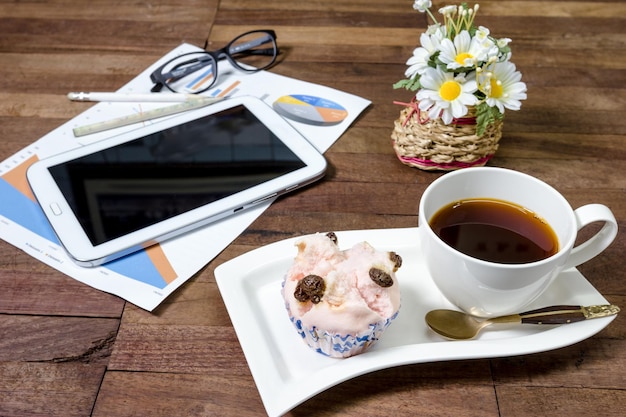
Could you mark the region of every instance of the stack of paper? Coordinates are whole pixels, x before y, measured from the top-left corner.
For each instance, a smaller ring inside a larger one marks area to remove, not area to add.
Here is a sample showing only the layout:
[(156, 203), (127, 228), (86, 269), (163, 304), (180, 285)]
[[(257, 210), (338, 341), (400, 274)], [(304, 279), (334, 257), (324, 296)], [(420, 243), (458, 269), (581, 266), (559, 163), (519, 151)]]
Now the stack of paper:
[[(169, 105), (165, 103), (137, 103), (101, 102), (51, 132), (1, 163), (0, 170), (0, 237), (41, 261), (90, 286), (119, 296), (150, 312), (169, 295), (217, 255), (251, 224), (273, 201), (268, 202), (219, 222), (96, 268), (80, 268), (67, 256), (30, 191), (26, 178), (26, 169), (37, 160), (141, 127), (148, 121), (80, 137), (74, 137), (73, 129), (78, 127)], [(260, 98), (282, 115), (321, 152), (325, 152), (341, 135), (370, 103), (365, 99), (333, 89), (263, 71), (251, 74), (245, 74), (230, 67), (227, 61), (220, 61), (220, 75), (215, 87), (202, 95), (218, 97), (248, 95)], [(200, 49), (188, 44), (183, 44), (170, 52), (118, 91), (128, 93), (148, 93), (152, 86), (149, 75), (155, 68), (175, 56)]]

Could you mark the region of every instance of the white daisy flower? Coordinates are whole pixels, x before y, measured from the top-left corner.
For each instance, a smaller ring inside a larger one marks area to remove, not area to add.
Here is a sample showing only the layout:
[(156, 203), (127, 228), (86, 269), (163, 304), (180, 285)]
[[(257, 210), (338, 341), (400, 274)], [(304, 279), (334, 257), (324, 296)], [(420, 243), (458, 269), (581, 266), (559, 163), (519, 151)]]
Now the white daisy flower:
[(494, 42), (494, 40), (489, 36), (490, 32), (488, 28), (481, 26), (475, 32), (474, 39), (479, 42), (483, 49), (486, 50), (487, 57), (495, 56), (499, 53), (499, 49), (500, 45)]
[(494, 55), (497, 56), (499, 61), (509, 61), (511, 58), (512, 54), (508, 45), (511, 41), (511, 39), (507, 38), (503, 38), (496, 40), (495, 45), (498, 50), (498, 55)]
[(416, 95), (420, 109), (428, 112), (428, 116), (432, 119), (441, 118), (445, 124), (451, 123), (454, 118), (460, 118), (464, 116), (468, 113), (468, 106), (477, 104), (478, 99), (473, 94), (477, 89), (477, 85), (473, 74), (468, 74), (469, 82), (464, 75), (459, 75), (455, 77), (453, 73), (447, 72), (440, 69), (428, 68), (424, 73), (420, 80), (422, 88)]
[(475, 66), (477, 63), (485, 60), (494, 42), (481, 41), (478, 37), (472, 38), (468, 31), (464, 30), (454, 37), (454, 43), (448, 38), (444, 39), (441, 43), (439, 59), (446, 64), (448, 69), (455, 69)]
[(511, 39), (509, 38), (502, 38), (497, 40), (497, 46), (501, 48), (503, 48), (507, 46), (511, 41)]
[(446, 33), (445, 27), (438, 23), (434, 23), (436, 24), (429, 25), (425, 33), (429, 35), (437, 35), (438, 39), (441, 40), (445, 37), (445, 33)]
[(438, 10), (440, 14), (444, 15), (444, 16), (448, 15), (452, 15), (456, 14), (457, 8), (458, 7), (453, 5), (449, 5), (443, 7)]
[(475, 37), (481, 42), (489, 38), (490, 33), (489, 29), (483, 26), (479, 26), (477, 30), (476, 29)]
[(406, 65), (410, 65), (405, 72), (405, 76), (410, 79), (414, 77), (417, 74), (421, 74), (429, 67), (428, 63), (432, 55), (437, 52), (443, 35), (441, 31), (437, 31), (432, 34), (421, 33), (420, 40), (421, 47), (416, 48), (413, 52), (413, 56), (407, 60)]
[(504, 113), (505, 108), (512, 110), (519, 110), (521, 106), (520, 100), (527, 99), (526, 90), (527, 92), (526, 84), (521, 81), (522, 74), (517, 71), (514, 63), (508, 62), (496, 63), (491, 71), (486, 75), (487, 79), (484, 83), (483, 91), (486, 95), (486, 103), (491, 107), (495, 106), (499, 109), (500, 113)]
[(423, 13), (424, 12), (431, 7), (432, 7), (432, 3), (431, 0), (415, 0), (413, 6), (414, 9), (419, 11)]

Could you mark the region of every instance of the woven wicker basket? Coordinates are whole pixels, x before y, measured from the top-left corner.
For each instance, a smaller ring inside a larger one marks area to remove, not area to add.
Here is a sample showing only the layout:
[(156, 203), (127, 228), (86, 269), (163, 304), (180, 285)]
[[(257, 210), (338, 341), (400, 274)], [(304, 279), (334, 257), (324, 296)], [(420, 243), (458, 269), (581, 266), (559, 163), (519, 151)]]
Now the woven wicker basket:
[(447, 171), (476, 166), (484, 166), (493, 156), (498, 148), (498, 143), (502, 134), (502, 124), (501, 120), (487, 126), (482, 136), (476, 136), (476, 126), (475, 109), (471, 106), (467, 115), (460, 119), (455, 119), (451, 124), (446, 125), (439, 119), (433, 120), (428, 118), (427, 114), (418, 110), (417, 103), (410, 103), (401, 111), (400, 116), (394, 123), (394, 129), (391, 135), (395, 152), (402, 163), (425, 170), (442, 170)]

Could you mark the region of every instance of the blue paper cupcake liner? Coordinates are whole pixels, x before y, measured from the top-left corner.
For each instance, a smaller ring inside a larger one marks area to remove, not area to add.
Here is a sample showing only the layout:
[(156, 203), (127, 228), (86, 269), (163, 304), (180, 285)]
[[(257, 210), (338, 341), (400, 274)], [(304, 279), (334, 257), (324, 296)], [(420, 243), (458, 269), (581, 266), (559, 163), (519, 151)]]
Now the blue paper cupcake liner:
[(344, 358), (356, 355), (362, 353), (376, 343), (389, 325), (397, 317), (399, 310), (393, 316), (385, 320), (370, 324), (368, 331), (355, 334), (343, 334), (331, 333), (323, 329), (320, 329), (315, 326), (311, 327), (303, 325), (302, 321), (293, 317), (289, 311), (290, 320), (305, 343), (317, 352), (326, 356), (338, 358)]

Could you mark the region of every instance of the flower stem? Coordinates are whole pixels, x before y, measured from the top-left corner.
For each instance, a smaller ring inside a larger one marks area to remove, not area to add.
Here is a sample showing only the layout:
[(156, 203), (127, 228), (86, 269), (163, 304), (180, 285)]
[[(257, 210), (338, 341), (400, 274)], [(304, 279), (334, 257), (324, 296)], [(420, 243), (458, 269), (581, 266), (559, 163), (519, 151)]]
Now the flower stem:
[(428, 15), (433, 20), (434, 24), (438, 24), (439, 23), (430, 10), (431, 9), (426, 9), (426, 11)]

